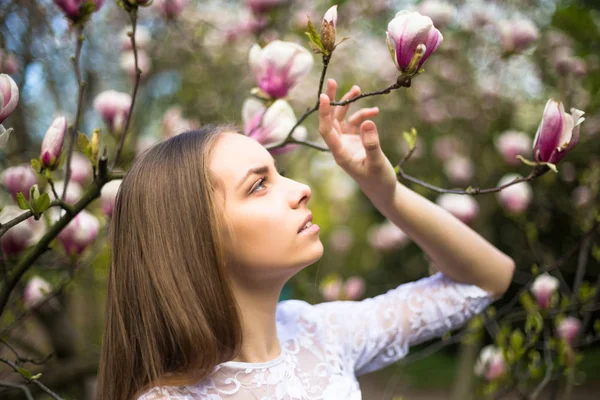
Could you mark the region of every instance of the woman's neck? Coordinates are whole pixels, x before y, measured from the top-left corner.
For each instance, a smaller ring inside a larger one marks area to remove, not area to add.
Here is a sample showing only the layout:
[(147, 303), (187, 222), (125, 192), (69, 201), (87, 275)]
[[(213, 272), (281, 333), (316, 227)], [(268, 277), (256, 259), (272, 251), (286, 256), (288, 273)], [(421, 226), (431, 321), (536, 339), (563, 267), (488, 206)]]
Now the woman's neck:
[(259, 287), (250, 287), (247, 285), (242, 286), (237, 284), (234, 289), (240, 310), (242, 319), (243, 341), (240, 353), (232, 360), (235, 361), (253, 363), (257, 363), (269, 361), (278, 357), (281, 353), (281, 349), (277, 334), (276, 323), (276, 309), (281, 290), (283, 285), (266, 285)]

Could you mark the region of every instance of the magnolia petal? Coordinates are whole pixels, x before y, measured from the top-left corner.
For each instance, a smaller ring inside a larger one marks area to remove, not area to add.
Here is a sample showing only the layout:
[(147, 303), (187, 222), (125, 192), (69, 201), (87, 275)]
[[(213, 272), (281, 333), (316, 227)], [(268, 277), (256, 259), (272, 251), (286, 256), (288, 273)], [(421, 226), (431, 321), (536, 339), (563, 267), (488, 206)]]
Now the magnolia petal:
[(538, 161), (549, 161), (552, 152), (556, 149), (558, 141), (564, 125), (564, 108), (562, 103), (549, 99), (546, 105), (543, 116), (537, 131), (534, 143), (534, 158)]
[(254, 44), (251, 48), (249, 52), (249, 65), (254, 75), (256, 75), (260, 74), (261, 68), (261, 64), (260, 62), (262, 49), (261, 48), (258, 44)]

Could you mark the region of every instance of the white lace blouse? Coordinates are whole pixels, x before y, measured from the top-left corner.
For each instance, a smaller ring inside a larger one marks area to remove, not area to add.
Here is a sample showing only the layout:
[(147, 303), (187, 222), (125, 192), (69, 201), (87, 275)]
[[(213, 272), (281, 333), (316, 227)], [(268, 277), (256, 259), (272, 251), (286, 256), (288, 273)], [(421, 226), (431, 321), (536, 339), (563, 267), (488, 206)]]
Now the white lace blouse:
[(283, 352), (275, 359), (263, 363), (227, 362), (217, 365), (209, 378), (192, 386), (176, 387), (152, 387), (137, 400), (254, 399), (265, 400), (362, 399), (356, 376), (381, 369), (405, 356), (411, 346), (438, 336), (461, 326), (472, 317), (482, 311), (495, 300), (491, 294), (476, 286), (456, 282), (439, 272), (434, 275), (404, 284), (381, 295), (361, 301), (337, 301), (312, 305), (300, 300), (289, 300), (278, 303), (276, 315), (278, 335)]

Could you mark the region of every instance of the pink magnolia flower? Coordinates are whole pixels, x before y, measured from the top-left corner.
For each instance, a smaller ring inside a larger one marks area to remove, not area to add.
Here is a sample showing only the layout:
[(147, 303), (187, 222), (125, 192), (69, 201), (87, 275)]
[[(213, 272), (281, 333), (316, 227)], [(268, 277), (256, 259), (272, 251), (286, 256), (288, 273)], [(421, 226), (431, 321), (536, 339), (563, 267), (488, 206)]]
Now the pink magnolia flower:
[(94, 101), (94, 107), (111, 131), (118, 134), (121, 134), (131, 106), (132, 98), (128, 93), (119, 92), (114, 90), (107, 90), (97, 95)]
[(555, 164), (559, 162), (577, 143), (579, 139), (579, 126), (584, 120), (583, 116), (584, 112), (575, 108), (571, 108), (571, 114), (566, 113), (562, 103), (550, 99), (546, 104), (543, 116), (535, 136), (533, 147), (533, 151), (534, 159), (539, 162), (547, 162)]
[[(152, 39), (150, 31), (146, 26), (136, 25), (136, 33), (135, 37), (136, 47), (139, 50), (146, 49), (150, 44)], [(130, 35), (129, 37), (128, 32), (132, 32), (132, 26), (128, 26), (123, 29), (119, 35), (121, 42), (121, 50), (127, 51), (132, 50), (132, 45)]]
[(337, 5), (334, 5), (326, 12), (322, 20), (321, 32), (320, 35), (321, 41), (325, 49), (330, 52), (335, 49), (336, 32), (337, 18)]
[(505, 20), (498, 23), (498, 27), (502, 46), (505, 52), (511, 52), (519, 53), (526, 49), (538, 39), (539, 35), (538, 29), (532, 21), (528, 19), (517, 19), (513, 20)]
[(365, 290), (365, 282), (363, 278), (356, 276), (348, 278), (344, 283), (340, 277), (338, 277), (327, 279), (321, 284), (320, 289), (322, 296), (326, 301), (347, 300), (357, 300), (362, 296)]
[(320, 290), (323, 297), (326, 301), (332, 301), (339, 300), (341, 296), (343, 284), (341, 279), (338, 277), (334, 279), (327, 281), (320, 286)]
[(486, 380), (491, 381), (498, 379), (506, 373), (507, 369), (502, 350), (494, 345), (488, 345), (483, 348), (475, 365), (474, 371), (477, 376), (484, 377)]
[(159, 11), (164, 18), (169, 19), (175, 19), (181, 14), (188, 2), (188, 0), (154, 0), (154, 4), (157, 6)]
[(438, 157), (441, 161), (445, 161), (457, 154), (463, 150), (463, 144), (456, 136), (446, 135), (435, 139), (433, 145), (433, 151), (436, 157)]
[[(285, 140), (288, 134), (297, 121), (296, 117), (292, 108), (285, 100), (276, 100), (266, 111), (262, 103), (256, 99), (250, 98), (245, 101), (243, 106), (242, 113), (244, 124), (244, 133), (253, 138), (266, 147), (280, 143)], [(269, 150), (273, 154), (281, 154), (286, 153), (298, 147), (300, 145), (287, 145), (280, 148)], [(293, 138), (300, 140), (305, 139), (307, 134), (306, 128), (299, 126), (294, 130)]]
[(538, 276), (537, 276), (531, 287), (531, 290), (534, 295), (536, 300), (538, 304), (541, 309), (545, 309), (549, 308), (552, 296), (557, 290), (559, 286), (559, 280), (546, 273), (544, 273)]
[(93, 215), (83, 209), (61, 232), (57, 237), (58, 241), (61, 243), (67, 254), (80, 254), (94, 241), (98, 234), (100, 226), (98, 219)]
[(46, 296), (52, 292), (52, 287), (47, 281), (42, 278), (38, 276), (33, 276), (28, 282), (24, 290), (23, 297), (23, 304), (25, 309), (30, 309), (34, 307), (46, 298)]
[[(531, 202), (533, 195), (531, 187), (526, 181), (510, 186), (497, 193), (500, 204), (509, 212), (515, 214), (521, 213), (525, 211)], [(501, 186), (506, 184), (521, 176), (517, 174), (507, 174), (500, 179), (497, 186)]]
[(495, 139), (495, 146), (498, 151), (506, 163), (510, 165), (519, 165), (520, 161), (516, 157), (517, 155), (521, 155), (525, 157), (530, 153), (532, 145), (532, 140), (528, 135), (522, 132), (514, 131), (506, 131)]
[(573, 342), (579, 333), (582, 327), (582, 324), (580, 320), (574, 317), (565, 317), (559, 324), (557, 328), (557, 333), (560, 338), (565, 340), (570, 346)]
[[(82, 186), (78, 183), (72, 180), (70, 180), (68, 184), (66, 195), (64, 201), (69, 204), (74, 204), (81, 198), (83, 194), (83, 190)], [(59, 197), (61, 197), (63, 192), (64, 186), (64, 181), (56, 181), (54, 184), (55, 189)], [(55, 200), (56, 199), (50, 187), (45, 190), (49, 193), (51, 200)]]
[(84, 185), (91, 180), (93, 172), (91, 163), (89, 159), (84, 155), (78, 152), (73, 152), (71, 162), (71, 181), (76, 182), (81, 185)]
[(122, 181), (123, 180), (113, 180), (104, 185), (101, 190), (101, 197), (102, 209), (106, 216), (112, 216), (115, 204), (117, 194)]
[(2, 183), (11, 194), (11, 195), (16, 202), (16, 196), (18, 192), (22, 192), (26, 199), (29, 199), (30, 193), (30, 188), (37, 183), (37, 177), (31, 166), (27, 164), (7, 168), (2, 174)]
[(446, 27), (452, 20), (456, 11), (455, 7), (448, 3), (443, 1), (433, 0), (426, 0), (421, 3), (418, 9), (421, 14), (430, 18), (435, 26), (442, 28)]
[(334, 252), (342, 254), (347, 252), (351, 247), (354, 241), (354, 236), (352, 231), (349, 227), (345, 226), (340, 226), (333, 229), (329, 237), (329, 244), (331, 248)]
[(365, 290), (365, 282), (363, 278), (356, 276), (352, 276), (346, 280), (344, 287), (345, 299), (348, 300), (356, 300), (360, 298), (364, 294)]
[(407, 69), (414, 55), (418, 45), (422, 44), (425, 45), (425, 52), (418, 65), (417, 69), (421, 67), (429, 56), (436, 50), (443, 40), (443, 36), (434, 26), (431, 18), (422, 15), (418, 12), (410, 12), (403, 10), (396, 14), (395, 18), (388, 23), (387, 40), (388, 48), (395, 64), (398, 70), (403, 71)]
[(472, 178), (474, 174), (474, 165), (470, 158), (460, 155), (455, 155), (450, 158), (444, 163), (444, 171), (452, 183), (459, 184), (465, 184), (469, 182)]
[[(0, 239), (0, 245), (3, 252), (7, 255), (16, 255), (28, 247), (38, 242), (45, 233), (45, 225), (43, 219), (36, 221), (31, 216), (30, 218), (10, 228)], [(25, 212), (17, 206), (9, 205), (4, 207), (0, 213), (0, 223), (5, 223), (12, 220)]]
[(8, 75), (3, 73), (4, 74), (0, 74), (0, 124), (2, 124), (7, 117), (16, 109), (19, 99), (19, 90), (16, 84), (12, 78)]
[(56, 118), (48, 129), (42, 142), (40, 157), (41, 163), (44, 168), (52, 168), (56, 167), (61, 153), (65, 135), (67, 128), (67, 122), (66, 117), (62, 116)]
[(69, 18), (74, 21), (78, 20), (82, 16), (82, 12), (85, 10), (85, 6), (90, 3), (95, 4), (95, 11), (98, 11), (102, 6), (105, 0), (54, 0), (54, 2), (65, 14)]
[(313, 58), (311, 53), (303, 47), (295, 43), (275, 40), (261, 49), (258, 43), (252, 46), (249, 53), (249, 64), (257, 82), (258, 87), (265, 93), (273, 98), (284, 98), (292, 88), (311, 70), (313, 63)]
[(466, 224), (470, 223), (475, 219), (479, 212), (479, 206), (476, 200), (471, 195), (463, 195), (451, 193), (444, 193), (437, 198), (437, 204), (441, 207), (448, 211), (453, 215)]
[[(136, 74), (135, 63), (135, 56), (133, 50), (132, 50), (122, 52), (120, 59), (120, 66), (122, 70), (128, 74), (131, 78), (135, 78)], [(138, 68), (141, 70), (140, 79), (144, 79), (148, 74), (151, 68), (152, 63), (147, 53), (143, 50), (137, 50), (138, 62)]]
[(161, 137), (168, 138), (190, 130), (197, 129), (200, 125), (196, 120), (184, 118), (182, 108), (177, 105), (169, 107), (163, 116), (161, 123)]
[(11, 75), (16, 73), (19, 68), (19, 62), (15, 55), (7, 53), (0, 49), (0, 73)]
[(381, 224), (370, 227), (367, 233), (368, 241), (371, 247), (377, 250), (383, 251), (387, 251), (401, 248), (410, 242), (410, 238), (398, 227), (390, 221), (387, 220)]

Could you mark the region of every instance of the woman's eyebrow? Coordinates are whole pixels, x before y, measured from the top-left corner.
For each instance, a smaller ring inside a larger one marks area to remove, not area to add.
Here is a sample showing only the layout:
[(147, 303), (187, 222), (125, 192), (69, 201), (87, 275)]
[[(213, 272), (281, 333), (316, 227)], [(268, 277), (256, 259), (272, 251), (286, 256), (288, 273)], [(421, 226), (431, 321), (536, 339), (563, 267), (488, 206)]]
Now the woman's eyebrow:
[[(236, 187), (236, 190), (240, 188), (247, 178), (252, 175), (259, 174), (264, 174), (268, 173), (269, 169), (269, 166), (265, 165), (263, 165), (263, 166), (251, 168), (247, 171), (245, 175), (241, 178)], [(276, 160), (273, 159), (273, 163), (276, 169)]]

